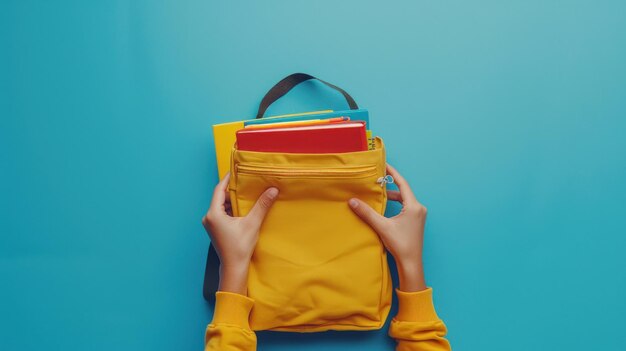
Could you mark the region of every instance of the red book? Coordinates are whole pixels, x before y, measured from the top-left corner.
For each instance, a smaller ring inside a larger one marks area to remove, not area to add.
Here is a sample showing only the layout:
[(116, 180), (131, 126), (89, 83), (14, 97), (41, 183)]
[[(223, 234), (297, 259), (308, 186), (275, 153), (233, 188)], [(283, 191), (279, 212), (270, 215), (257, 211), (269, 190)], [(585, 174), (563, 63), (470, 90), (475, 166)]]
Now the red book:
[(360, 151), (368, 151), (366, 132), (366, 123), (361, 121), (347, 121), (325, 124), (256, 129), (242, 129), (236, 132), (237, 142), (237, 149), (249, 151), (274, 152), (297, 153), (336, 153)]

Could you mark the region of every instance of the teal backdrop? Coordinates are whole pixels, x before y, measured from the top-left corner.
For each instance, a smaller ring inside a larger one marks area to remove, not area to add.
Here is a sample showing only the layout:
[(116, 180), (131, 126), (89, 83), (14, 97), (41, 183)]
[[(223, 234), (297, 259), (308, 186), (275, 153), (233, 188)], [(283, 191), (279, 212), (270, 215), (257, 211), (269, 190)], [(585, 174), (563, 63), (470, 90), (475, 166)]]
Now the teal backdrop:
[[(329, 1), (78, 1), (4, 0), (0, 5), (0, 350), (6, 351), (55, 350), (200, 350), (212, 310), (201, 294), (208, 238), (200, 223), (217, 180), (211, 124), (253, 117), (263, 94), (281, 78), (296, 71), (317, 75), (348, 90), (362, 107), (369, 108), (373, 130), (386, 140), (389, 162), (400, 170), (429, 211), (425, 257), (428, 283), (434, 287), (436, 308), (448, 326), (453, 349), (471, 351), (585, 350), (626, 351), (626, 254), (626, 3), (622, 1)], [(258, 350), (392, 350), (385, 329), (376, 332), (307, 334), (260, 333)], [(270, 114), (346, 106), (339, 94), (307, 82), (270, 108)]]

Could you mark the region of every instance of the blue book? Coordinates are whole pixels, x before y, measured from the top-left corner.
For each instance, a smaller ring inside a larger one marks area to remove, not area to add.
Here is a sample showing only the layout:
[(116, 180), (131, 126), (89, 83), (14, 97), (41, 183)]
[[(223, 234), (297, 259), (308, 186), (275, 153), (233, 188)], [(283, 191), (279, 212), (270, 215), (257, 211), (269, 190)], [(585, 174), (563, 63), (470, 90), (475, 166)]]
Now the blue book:
[(366, 129), (371, 129), (369, 125), (369, 114), (367, 109), (359, 109), (357, 110), (352, 110), (336, 111), (324, 113), (285, 117), (267, 118), (263, 118), (246, 121), (244, 122), (244, 126), (282, 122), (298, 121), (316, 119), (321, 119), (344, 116), (349, 117), (351, 121), (364, 121), (366, 124)]

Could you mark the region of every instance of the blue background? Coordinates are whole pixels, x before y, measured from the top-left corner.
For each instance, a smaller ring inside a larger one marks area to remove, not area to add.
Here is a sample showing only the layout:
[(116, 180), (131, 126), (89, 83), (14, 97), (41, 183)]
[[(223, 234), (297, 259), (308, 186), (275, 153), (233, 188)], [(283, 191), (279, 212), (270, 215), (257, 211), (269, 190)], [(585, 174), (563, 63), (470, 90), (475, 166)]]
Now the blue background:
[[(626, 267), (626, 4), (622, 1), (401, 1), (392, 3), (355, 1), (15, 1), (0, 4), (1, 61), (0, 70), (0, 350), (200, 350), (212, 310), (200, 295), (208, 239), (200, 223), (217, 180), (210, 125), (252, 117), (263, 94), (284, 75), (299, 71), (315, 74), (348, 90), (360, 105), (370, 110), (373, 129), (386, 140), (389, 161), (403, 173), (429, 211), (425, 252), (428, 283), (434, 287), (437, 310), (448, 326), (454, 350), (625, 350)], [(393, 345), (384, 330), (369, 333), (261, 334), (259, 350), (391, 350)], [(339, 95), (308, 82), (271, 107), (270, 114), (346, 106)]]

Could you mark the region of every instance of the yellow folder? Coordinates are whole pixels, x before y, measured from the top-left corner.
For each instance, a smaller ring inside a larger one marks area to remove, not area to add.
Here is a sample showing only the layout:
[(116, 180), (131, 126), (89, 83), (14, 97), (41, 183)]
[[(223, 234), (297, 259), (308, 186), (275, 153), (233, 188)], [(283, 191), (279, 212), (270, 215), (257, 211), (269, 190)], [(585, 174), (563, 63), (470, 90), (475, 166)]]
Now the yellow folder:
[[(244, 121), (230, 122), (213, 125), (213, 131), (217, 164), (219, 179), (222, 179), (230, 169), (230, 157), (232, 148), (236, 141), (236, 132), (244, 127), (245, 119)], [(263, 118), (279, 119), (285, 117), (289, 117), (307, 115), (332, 112), (332, 110), (323, 110), (321, 111), (315, 111), (302, 113), (290, 114), (268, 117)]]

